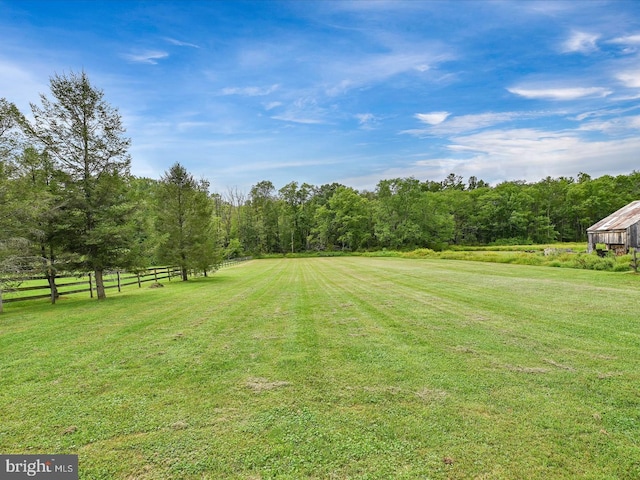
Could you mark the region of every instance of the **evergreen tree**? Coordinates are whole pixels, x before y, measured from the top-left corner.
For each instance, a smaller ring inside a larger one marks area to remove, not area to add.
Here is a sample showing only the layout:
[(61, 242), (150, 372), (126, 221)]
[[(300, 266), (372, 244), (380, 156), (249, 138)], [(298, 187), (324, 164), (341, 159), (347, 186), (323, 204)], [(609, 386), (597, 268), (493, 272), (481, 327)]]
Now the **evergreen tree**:
[(156, 228), (160, 236), (158, 254), (159, 261), (180, 266), (184, 282), (188, 279), (188, 270), (196, 268), (205, 272), (212, 267), (216, 267), (220, 261), (219, 234), (213, 219), (213, 203), (208, 194), (208, 183), (204, 181), (197, 182), (180, 163), (176, 163), (162, 176), (158, 192)]
[(127, 203), (127, 194), (130, 164), (128, 149), (131, 141), (124, 136), (125, 131), (119, 112), (105, 101), (103, 91), (92, 86), (86, 73), (55, 76), (50, 79), (52, 100), (41, 94), (41, 107), (31, 103), (34, 122), (25, 126), (29, 136), (43, 147), (63, 175), (60, 187), (64, 202), (61, 207), (58, 229), (61, 246), (73, 256), (73, 266), (85, 270), (91, 270), (95, 273), (96, 287), (99, 300), (106, 297), (103, 280), (103, 272), (109, 269), (128, 266), (131, 261), (132, 227), (130, 220), (133, 207)]

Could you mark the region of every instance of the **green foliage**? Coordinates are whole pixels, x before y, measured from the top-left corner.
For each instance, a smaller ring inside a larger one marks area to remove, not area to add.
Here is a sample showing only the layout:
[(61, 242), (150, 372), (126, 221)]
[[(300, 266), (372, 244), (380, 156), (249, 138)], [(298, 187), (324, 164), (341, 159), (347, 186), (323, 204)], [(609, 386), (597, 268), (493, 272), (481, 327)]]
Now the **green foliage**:
[(406, 258), (427, 258), (453, 260), (458, 260), (538, 266), (544, 266), (616, 272), (622, 272), (629, 271), (629, 266), (631, 259), (631, 255), (617, 256), (609, 255), (601, 258), (595, 253), (579, 253), (576, 247), (576, 253), (566, 251), (572, 244), (558, 244), (556, 245), (545, 245), (539, 246), (558, 249), (558, 253), (545, 254), (541, 248), (531, 250), (529, 246), (521, 246), (461, 248), (439, 252), (428, 249), (418, 249), (400, 254)]
[(242, 257), (245, 253), (240, 242), (237, 238), (232, 238), (228, 245), (224, 250), (224, 257), (229, 259)]
[[(52, 100), (41, 94), (41, 107), (31, 104), (34, 122), (24, 124), (27, 135), (46, 151), (46, 160), (51, 160), (63, 181), (58, 184), (57, 197), (61, 199), (57, 209), (54, 229), (49, 221), (48, 235), (51, 247), (56, 246), (69, 255), (77, 268), (95, 271), (99, 299), (106, 297), (101, 274), (106, 269), (129, 266), (131, 260), (132, 225), (129, 220), (134, 207), (126, 202), (130, 162), (128, 151), (130, 140), (124, 136), (125, 131), (118, 111), (106, 102), (102, 91), (92, 86), (85, 72), (80, 74), (56, 75), (50, 78)], [(25, 162), (25, 167), (30, 168), (33, 163)]]
[(417, 180), (413, 178), (403, 179), (384, 180), (378, 183), (376, 209), (374, 214), (375, 224), (375, 234), (380, 246), (393, 249), (400, 249), (421, 246), (427, 246), (440, 249), (451, 240), (454, 230), (454, 220), (443, 197), (435, 193), (424, 190), (424, 186)]
[(206, 271), (220, 263), (221, 259), (218, 234), (213, 216), (213, 204), (208, 195), (206, 182), (197, 182), (180, 163), (175, 163), (161, 179), (157, 193), (157, 207), (156, 228), (159, 235), (158, 250), (158, 258), (160, 262), (181, 266), (183, 280), (187, 280), (187, 272), (191, 269)]

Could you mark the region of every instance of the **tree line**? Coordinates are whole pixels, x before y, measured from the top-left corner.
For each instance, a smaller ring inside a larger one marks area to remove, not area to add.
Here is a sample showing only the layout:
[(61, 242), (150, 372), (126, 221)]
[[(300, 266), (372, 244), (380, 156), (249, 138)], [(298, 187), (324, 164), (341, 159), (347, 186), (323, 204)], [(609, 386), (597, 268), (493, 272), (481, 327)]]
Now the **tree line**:
[(137, 269), (164, 262), (180, 266), (185, 281), (190, 270), (209, 271), (224, 259), (236, 256), (311, 251), (433, 248), (439, 250), (451, 245), (585, 241), (587, 227), (626, 204), (640, 198), (640, 172), (595, 178), (581, 172), (575, 177), (544, 178), (537, 182), (509, 181), (492, 186), (474, 176), (466, 180), (453, 173), (440, 181), (399, 178), (381, 180), (371, 192), (336, 183), (317, 186), (294, 181), (278, 189), (270, 180), (259, 181), (247, 193), (235, 189), (213, 194), (207, 179), (197, 179), (178, 161), (158, 179), (135, 177), (130, 172), (129, 142), (118, 110), (105, 101), (103, 91), (93, 86), (85, 72), (53, 76), (50, 80), (51, 96), (41, 95), (39, 104), (32, 103), (30, 121), (10, 101), (0, 98), (0, 274), (39, 268), (53, 277), (56, 270), (95, 272), (99, 298), (104, 298), (103, 272), (117, 268)]

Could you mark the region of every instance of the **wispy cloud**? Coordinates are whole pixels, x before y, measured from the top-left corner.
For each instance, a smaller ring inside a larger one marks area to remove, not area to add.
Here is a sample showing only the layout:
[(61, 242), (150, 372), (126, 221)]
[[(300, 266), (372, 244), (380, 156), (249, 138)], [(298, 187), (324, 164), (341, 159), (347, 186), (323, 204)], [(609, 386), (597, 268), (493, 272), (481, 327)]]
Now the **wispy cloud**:
[(640, 116), (637, 115), (633, 116), (626, 116), (605, 120), (595, 120), (586, 122), (578, 128), (583, 131), (595, 131), (602, 132), (613, 135), (627, 134), (632, 131), (636, 131), (640, 130)]
[(332, 122), (328, 119), (330, 111), (320, 106), (317, 100), (314, 96), (303, 96), (296, 99), (295, 101), (283, 108), (283, 113), (269, 117), (275, 120), (283, 121), (292, 123), (307, 124), (328, 124)]
[(369, 85), (378, 83), (401, 74), (424, 75), (436, 65), (453, 57), (444, 51), (443, 47), (432, 47), (426, 51), (394, 50), (388, 53), (378, 54), (362, 55), (356, 58), (347, 55), (339, 59), (329, 58), (322, 62), (321, 70), (322, 76), (328, 79), (326, 93), (330, 96), (336, 96), (363, 85)]
[(288, 122), (303, 124), (323, 124), (328, 123), (322, 119), (306, 117), (298, 116), (291, 113), (287, 113), (287, 114), (272, 116), (271, 119), (278, 120)]
[(571, 35), (561, 46), (561, 51), (565, 53), (573, 53), (575, 52), (585, 54), (593, 53), (598, 50), (597, 41), (600, 37), (600, 35), (577, 31), (573, 31)]
[[(633, 2), (517, 1), (459, 2), (373, 1), (349, 0), (337, 2), (252, 2), (241, 10), (232, 2), (192, 2), (189, 9), (113, 2), (106, 11), (84, 1), (81, 7), (63, 2), (54, 10), (37, 9), (14, 1), (10, 10), (0, 8), (0, 31), (6, 32), (0, 51), (0, 94), (29, 112), (29, 101), (38, 101), (38, 92), (49, 92), (48, 76), (60, 70), (84, 68), (121, 111), (132, 142), (133, 163), (149, 174), (158, 175), (179, 157), (194, 174), (210, 173), (213, 182), (248, 187), (266, 173), (275, 184), (295, 180), (315, 183), (363, 179), (379, 179), (413, 175), (437, 180), (451, 172), (490, 180), (524, 178), (534, 181), (545, 176), (627, 172), (637, 167), (640, 142), (640, 12)], [(336, 159), (330, 169), (304, 159)], [(87, 31), (86, 20), (100, 11), (101, 21)]]
[(504, 174), (505, 179), (522, 178), (526, 180), (534, 181), (545, 176), (575, 175), (579, 170), (597, 174), (624, 172), (632, 159), (638, 154), (633, 151), (640, 147), (640, 138), (634, 137), (620, 140), (590, 141), (575, 134), (565, 134), (536, 129), (516, 129), (487, 132), (467, 137), (459, 137), (451, 149), (478, 154), (472, 160), (483, 171), (487, 172), (489, 168), (494, 168)]
[(265, 96), (271, 94), (279, 88), (279, 84), (276, 84), (266, 87), (248, 86), (250, 87), (227, 87), (222, 89), (221, 92), (222, 95), (236, 95), (253, 97), (256, 96)]
[(640, 88), (640, 70), (633, 71), (628, 71), (622, 72), (616, 75), (616, 78), (623, 83), (626, 87), (635, 88)]
[(612, 39), (607, 43), (611, 43), (627, 45), (640, 45), (640, 34), (632, 34), (634, 35), (630, 35), (618, 37)]
[(467, 151), (480, 152), (510, 158), (518, 158), (522, 156), (531, 156), (535, 151), (535, 156), (541, 153), (549, 154), (567, 150), (575, 146), (578, 141), (577, 136), (564, 133), (546, 131), (537, 129), (506, 129), (504, 130), (492, 130), (471, 135), (455, 137), (452, 144), (448, 146), (449, 150), (458, 152)]
[(419, 121), (426, 123), (430, 125), (437, 125), (445, 121), (450, 114), (449, 112), (443, 111), (438, 112), (422, 113), (418, 113), (414, 115)]
[(361, 129), (368, 130), (373, 129), (378, 122), (377, 118), (374, 114), (370, 113), (361, 113), (353, 115), (357, 119)]
[(133, 53), (123, 54), (122, 56), (126, 59), (133, 63), (152, 64), (157, 64), (159, 60), (164, 59), (169, 57), (169, 53), (162, 51), (145, 51), (140, 53)]
[(516, 95), (531, 99), (554, 100), (565, 101), (574, 100), (587, 97), (605, 97), (613, 93), (611, 90), (603, 87), (570, 87), (548, 88), (533, 88), (513, 87), (506, 90)]
[(178, 40), (173, 38), (167, 37), (164, 39), (169, 43), (173, 45), (185, 47), (189, 47), (199, 49), (200, 47), (201, 46), (195, 44)]
[(270, 102), (264, 105), (265, 110), (268, 111), (272, 110), (282, 105), (282, 102), (276, 101), (272, 101), (274, 102)]
[(306, 168), (316, 166), (322, 166), (333, 165), (341, 161), (333, 158), (331, 159), (318, 159), (302, 160), (280, 161), (256, 162), (240, 165), (235, 164), (229, 167), (228, 171), (233, 173), (242, 172), (269, 171), (285, 169), (300, 168)]
[(358, 120), (360, 124), (366, 124), (374, 120), (375, 116), (373, 114), (369, 113), (365, 113), (361, 114), (356, 114), (355, 116)]
[(536, 112), (488, 112), (480, 114), (474, 114), (455, 116), (451, 117), (447, 112), (433, 112), (430, 114), (417, 114), (413, 116), (423, 122), (430, 124), (431, 126), (427, 128), (406, 130), (400, 133), (418, 136), (447, 135), (454, 135), (491, 127), (508, 122), (521, 119), (538, 117), (545, 114)]
[(536, 181), (547, 176), (572, 176), (581, 170), (596, 175), (628, 172), (628, 166), (637, 155), (636, 149), (640, 148), (640, 138), (633, 136), (623, 139), (600, 141), (593, 141), (583, 137), (579, 132), (556, 132), (539, 129), (499, 129), (454, 138), (448, 149), (451, 153), (450, 157), (443, 156), (423, 158), (406, 167), (407, 172), (418, 172), (422, 170), (422, 177), (438, 179), (452, 171), (466, 177), (474, 175), (492, 183), (508, 180), (519, 179), (529, 181)]
[(638, 51), (638, 47), (640, 47), (640, 34), (632, 34), (630, 35), (621, 36), (610, 39), (605, 42), (606, 44), (619, 45), (621, 46), (620, 51), (623, 54), (631, 55), (636, 53)]

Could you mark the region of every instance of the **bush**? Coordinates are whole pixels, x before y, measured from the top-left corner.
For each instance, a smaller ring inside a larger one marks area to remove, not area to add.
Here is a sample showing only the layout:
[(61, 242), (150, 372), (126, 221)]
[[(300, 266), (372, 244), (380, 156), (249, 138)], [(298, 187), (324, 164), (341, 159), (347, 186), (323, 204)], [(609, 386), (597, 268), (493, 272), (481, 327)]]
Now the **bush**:
[(505, 238), (501, 239), (498, 239), (488, 245), (493, 246), (511, 246), (528, 245), (532, 245), (533, 243), (531, 239), (515, 238)]
[(406, 253), (402, 255), (403, 257), (412, 258), (421, 258), (436, 257), (437, 255), (435, 251), (431, 249), (425, 248), (421, 248)]

